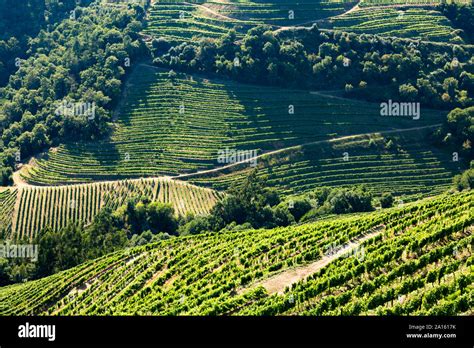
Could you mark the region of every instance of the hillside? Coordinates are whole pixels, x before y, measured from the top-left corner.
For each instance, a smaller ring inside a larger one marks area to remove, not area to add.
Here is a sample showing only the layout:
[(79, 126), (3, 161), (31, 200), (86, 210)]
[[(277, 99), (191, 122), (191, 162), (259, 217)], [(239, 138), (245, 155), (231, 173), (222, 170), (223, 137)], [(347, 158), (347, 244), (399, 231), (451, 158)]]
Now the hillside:
[(144, 177), (156, 177), (162, 175), (177, 175), (222, 166), (217, 160), (219, 151), (227, 148), (239, 150), (252, 150), (259, 154), (273, 150), (320, 140), (327, 140), (348, 135), (429, 126), (441, 123), (446, 114), (441, 111), (424, 110), (420, 120), (404, 117), (393, 118), (380, 116), (380, 105), (299, 90), (255, 86), (222, 80), (213, 80), (182, 74), (170, 80), (168, 72), (141, 64), (135, 71), (129, 80), (124, 103), (118, 111), (113, 133), (109, 139), (98, 142), (66, 144), (52, 150), (42, 159), (38, 159), (32, 168), (21, 172), (24, 179), (32, 184), (51, 185)]
[[(322, 143), (317, 143), (293, 148), (274, 155), (261, 157), (258, 162), (259, 177), (265, 177), (269, 186), (274, 187), (283, 194), (299, 194), (322, 187), (347, 187), (362, 184), (377, 196), (388, 191), (406, 201), (441, 193), (451, 186), (453, 175), (460, 171), (459, 162), (453, 162), (451, 154), (430, 145), (428, 140), (419, 141), (426, 138), (430, 129), (424, 129), (353, 137)], [(218, 190), (225, 190), (233, 183), (239, 183), (253, 168), (243, 165), (236, 167), (195, 175), (180, 177), (195, 184), (208, 186)]]
[(448, 19), (438, 11), (419, 8), (377, 8), (363, 7), (359, 10), (331, 18), (329, 27), (333, 29), (357, 33), (375, 34), (385, 36), (419, 39), (429, 41), (447, 42), (456, 43), (465, 43)]
[(275, 27), (299, 25), (340, 14), (355, 4), (357, 1), (347, 1), (331, 0), (327, 1), (309, 0), (294, 2), (284, 0), (270, 1), (234, 1), (230, 0), (218, 1), (208, 1), (204, 0), (187, 2), (171, 0), (167, 1), (155, 1), (148, 15), (148, 27), (145, 33), (150, 36), (164, 38), (171, 41), (182, 42), (195, 38), (207, 38), (216, 39), (221, 37), (233, 28), (239, 37), (247, 30), (258, 25), (270, 25)]
[(154, 201), (171, 204), (177, 214), (183, 216), (189, 213), (197, 215), (205, 215), (222, 196), (221, 194), (212, 190), (165, 178), (157, 178), (155, 179), (145, 179), (107, 182), (101, 182), (89, 184), (47, 187), (36, 187), (24, 186), (17, 189), (0, 192), (0, 200), (2, 204), (0, 210), (0, 221), (8, 238), (34, 238), (44, 227), (50, 227), (54, 230), (58, 230), (72, 222), (90, 223), (101, 209), (108, 207), (114, 210), (126, 203), (128, 199), (142, 197)]
[(0, 149), (0, 348), (50, 342), (64, 347), (75, 335), (92, 342), (95, 329), (108, 344), (183, 343), (183, 336), (193, 344), (247, 341), (246, 321), (257, 333), (251, 343), (301, 345), (306, 334), (311, 344), (355, 339), (349, 344), (365, 346), (376, 336), (395, 342), (453, 346), (471, 339), (474, 305), (474, 0), (45, 0), (0, 0)]
[(376, 6), (387, 6), (412, 5), (427, 6), (431, 6), (438, 5), (444, 2), (449, 3), (466, 4), (468, 5), (472, 2), (469, 0), (449, 0), (445, 1), (441, 0), (360, 0), (359, 6), (363, 7)]
[[(318, 0), (307, 0), (294, 3), (287, 1), (237, 1), (229, 0), (209, 1), (205, 0), (186, 2), (172, 0), (163, 2), (154, 2), (149, 12), (147, 28), (144, 33), (151, 37), (160, 38), (175, 42), (185, 42), (191, 39), (220, 39), (231, 29), (235, 29), (238, 39), (250, 28), (260, 25), (269, 25), (275, 30), (286, 30), (294, 27), (311, 26), (314, 22), (323, 28), (350, 32), (372, 34), (461, 44), (465, 43), (452, 23), (435, 8), (443, 1), (424, 1), (414, 0), (404, 1), (347, 0), (343, 1), (337, 0), (322, 1)], [(470, 0), (456, 0), (457, 4), (470, 4)]]
[[(473, 280), (472, 232), (474, 219), (473, 192), (467, 192), (442, 196), (384, 211), (326, 220), (304, 225), (270, 230), (251, 230), (202, 235), (175, 239), (119, 252), (43, 279), (6, 287), (0, 288), (0, 315), (39, 314), (86, 315), (144, 315), (303, 314), (321, 315), (378, 314), (472, 314), (474, 289)], [(290, 289), (269, 294), (265, 287), (275, 279), (276, 274), (282, 283), (277, 287), (282, 289), (297, 281)], [(288, 279), (285, 275), (311, 266), (313, 271), (306, 279)], [(335, 254), (340, 255), (326, 265), (317, 263)], [(357, 249), (343, 249), (348, 242), (353, 242)]]

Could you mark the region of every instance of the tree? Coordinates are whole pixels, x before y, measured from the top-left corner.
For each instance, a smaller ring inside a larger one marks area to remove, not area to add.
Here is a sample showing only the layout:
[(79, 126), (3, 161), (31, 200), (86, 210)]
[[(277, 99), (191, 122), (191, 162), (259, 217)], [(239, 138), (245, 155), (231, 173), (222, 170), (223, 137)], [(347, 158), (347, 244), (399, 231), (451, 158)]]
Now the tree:
[(178, 225), (178, 223), (174, 213), (174, 209), (171, 204), (167, 204), (158, 202), (154, 202), (147, 205), (146, 210), (148, 224), (152, 232), (156, 233), (161, 232), (165, 232), (171, 234), (176, 234)]
[(384, 208), (388, 208), (393, 206), (394, 200), (394, 199), (391, 193), (383, 193), (383, 194), (380, 199), (381, 207)]

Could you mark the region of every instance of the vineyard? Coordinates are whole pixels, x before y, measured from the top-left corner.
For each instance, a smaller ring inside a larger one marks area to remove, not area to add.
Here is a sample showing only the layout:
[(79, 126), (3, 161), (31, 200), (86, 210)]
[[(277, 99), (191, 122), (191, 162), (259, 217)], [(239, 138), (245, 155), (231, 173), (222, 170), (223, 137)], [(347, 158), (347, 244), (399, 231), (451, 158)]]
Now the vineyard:
[(0, 238), (3, 233), (8, 233), (11, 229), (12, 222), (14, 209), (15, 204), (17, 195), (17, 189), (0, 188)]
[[(38, 232), (47, 227), (57, 230), (72, 222), (90, 223), (100, 210), (107, 206), (114, 210), (124, 204), (131, 198), (145, 197), (151, 200), (171, 204), (174, 208), (176, 213), (182, 216), (189, 212), (198, 215), (207, 214), (216, 202), (220, 199), (221, 195), (213, 190), (197, 187), (186, 183), (164, 179), (142, 179), (135, 180), (52, 187), (22, 187), (14, 191), (5, 191), (0, 194), (0, 201), (2, 205), (1, 218), (2, 226), (6, 226), (7, 236), (13, 239), (18, 238), (34, 238)], [(15, 210), (13, 208), (16, 200)]]
[(284, 26), (295, 25), (310, 22), (340, 14), (355, 5), (358, 1), (342, 0), (306, 0), (295, 2), (286, 0), (242, 1), (236, 1), (228, 0), (226, 1), (206, 1), (204, 6), (208, 7), (222, 15), (240, 20), (249, 21), (258, 24), (262, 24)]
[(431, 41), (459, 43), (463, 43), (462, 39), (446, 17), (437, 11), (414, 8), (405, 10), (393, 8), (385, 8), (377, 9), (372, 8), (364, 9), (362, 9), (339, 16), (335, 17), (330, 20), (330, 27), (334, 29), (357, 33), (363, 33), (397, 37), (419, 39)]
[[(411, 315), (473, 314), (474, 303), (472, 237), (474, 217), (474, 194), (469, 192), (445, 195), (392, 209), (354, 216), (319, 221), (314, 223), (270, 230), (251, 230), (200, 235), (173, 239), (118, 252), (42, 279), (0, 288), (0, 315), (50, 314), (73, 315), (256, 315), (295, 314), (330, 315), (390, 314)], [(282, 291), (274, 292), (266, 288), (267, 281), (278, 275), (283, 280), (286, 273), (310, 266), (317, 268), (317, 263), (335, 248), (360, 239), (357, 253), (343, 254), (304, 279), (281, 284)]]
[(180, 42), (189, 40), (193, 38), (210, 38), (214, 39), (222, 36), (232, 29), (235, 29), (239, 36), (240, 36), (254, 24), (243, 21), (237, 21), (221, 17), (213, 18), (208, 12), (194, 4), (179, 2), (158, 2), (149, 10), (148, 19), (148, 26), (144, 33), (156, 37), (160, 37), (172, 41)]
[[(285, 0), (263, 1), (234, 1), (230, 0), (181, 2), (173, 0), (155, 2), (149, 12), (148, 27), (144, 33), (156, 38), (161, 37), (173, 42), (183, 42), (198, 38), (219, 39), (231, 29), (235, 30), (239, 39), (249, 28), (263, 24), (286, 28), (293, 26), (307, 25), (317, 21), (322, 27), (358, 33), (365, 33), (442, 42), (464, 43), (447, 18), (434, 9), (442, 1), (412, 0), (364, 0), (360, 1), (344, 0), (309, 0), (294, 2)], [(455, 0), (460, 4), (470, 4), (471, 0)]]
[(426, 126), (440, 123), (445, 113), (423, 109), (421, 119), (380, 117), (380, 105), (316, 94), (305, 91), (253, 86), (226, 81), (213, 81), (182, 74), (170, 80), (168, 72), (142, 65), (137, 68), (129, 83), (126, 102), (119, 112), (114, 132), (109, 140), (91, 143), (70, 143), (51, 150), (45, 158), (37, 160), (35, 166), (21, 173), (25, 180), (33, 184), (44, 185), (55, 185), (63, 183), (82, 183), (95, 181), (183, 174), (211, 168), (221, 165), (217, 161), (219, 151), (228, 148), (242, 150), (254, 150), (259, 153), (315, 141), (350, 135)]
[[(275, 155), (261, 158), (258, 164), (258, 175), (267, 179), (267, 185), (275, 188), (283, 194), (299, 194), (321, 187), (348, 187), (355, 185), (364, 184), (368, 190), (378, 195), (389, 191), (405, 200), (413, 200), (428, 195), (439, 194), (450, 187), (454, 173), (459, 172), (458, 163), (452, 161), (452, 155), (422, 143), (418, 140), (426, 136), (422, 131), (411, 131), (400, 134), (362, 136), (333, 142), (326, 144), (309, 145)], [(240, 183), (251, 169), (247, 168), (236, 168), (187, 178), (194, 184), (208, 186), (218, 190), (225, 190), (233, 183)], [(386, 147), (391, 140), (393, 145)]]
[[(0, 44), (0, 317), (53, 316), (474, 316), (474, 198), (473, 185), (474, 64), (472, 38), (474, 0), (294, 0), (29, 0), (0, 15), (0, 28), (8, 29)], [(18, 252), (27, 242), (36, 255), (22, 255)], [(14, 339), (23, 338), (14, 326)], [(10, 24), (11, 18), (18, 19), (18, 28)], [(470, 5), (466, 7), (444, 5), (452, 3)]]

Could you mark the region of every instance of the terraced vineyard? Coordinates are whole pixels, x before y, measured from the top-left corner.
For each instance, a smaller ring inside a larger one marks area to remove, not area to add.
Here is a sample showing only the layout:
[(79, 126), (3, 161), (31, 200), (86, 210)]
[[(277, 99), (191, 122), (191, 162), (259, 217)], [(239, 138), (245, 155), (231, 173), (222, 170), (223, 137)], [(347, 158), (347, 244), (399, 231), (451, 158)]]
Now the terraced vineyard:
[(193, 38), (209, 38), (214, 39), (222, 36), (232, 29), (236, 30), (240, 36), (254, 24), (243, 21), (236, 21), (222, 17), (214, 18), (204, 9), (194, 4), (179, 2), (156, 2), (153, 7), (149, 10), (148, 19), (148, 26), (144, 33), (152, 36), (165, 38), (170, 41), (176, 41), (178, 42), (187, 41)]
[(227, 148), (242, 150), (254, 150), (259, 153), (313, 141), (330, 139), (340, 136), (425, 126), (441, 123), (445, 113), (423, 110), (421, 119), (380, 117), (380, 105), (325, 96), (306, 91), (254, 86), (224, 81), (212, 81), (182, 74), (171, 80), (166, 72), (143, 65), (137, 68), (129, 83), (126, 101), (119, 114), (114, 132), (109, 140), (91, 143), (77, 143), (64, 145), (50, 151), (47, 158), (37, 160), (36, 166), (22, 174), (28, 182), (41, 185), (91, 182), (95, 180), (109, 180), (166, 175), (174, 175), (217, 167), (218, 152)]
[(306, 0), (295, 3), (287, 0), (249, 1), (236, 1), (232, 0), (216, 1), (210, 1), (202, 0), (186, 2), (172, 0), (155, 2), (149, 12), (148, 21), (148, 27), (145, 31), (146, 34), (155, 37), (163, 37), (170, 41), (183, 42), (198, 38), (216, 39), (227, 33), (231, 29), (235, 29), (239, 38), (249, 29), (257, 25), (265, 24), (275, 26), (288, 26), (301, 24), (341, 14), (356, 4), (357, 1), (345, 0)]
[(260, 24), (276, 25), (283, 26), (295, 25), (330, 17), (344, 12), (356, 4), (358, 1), (342, 0), (304, 0), (296, 2), (285, 0), (261, 0), (245, 1), (225, 0), (223, 1), (206, 1), (204, 6), (208, 7), (222, 15), (240, 20), (245, 20)]
[[(155, 2), (149, 12), (147, 34), (154, 37), (162, 37), (174, 42), (182, 42), (198, 38), (216, 39), (221, 37), (231, 29), (235, 29), (239, 38), (253, 26), (265, 24), (277, 27), (288, 27), (319, 22), (324, 27), (358, 33), (367, 33), (407, 38), (416, 38), (431, 41), (463, 43), (463, 41), (446, 17), (433, 9), (442, 1), (412, 0), (393, 1), (389, 0), (307, 0), (295, 2), (284, 0), (265, 0), (243, 1), (228, 0), (212, 1), (200, 0), (189, 2), (169, 0)], [(471, 4), (470, 0), (454, 0), (460, 4)], [(330, 26), (323, 20), (328, 18)], [(357, 6), (355, 11), (347, 11)]]
[[(86, 224), (91, 222), (100, 209), (107, 207), (114, 209), (126, 203), (127, 199), (135, 197), (145, 197), (151, 200), (172, 204), (176, 213), (183, 216), (188, 212), (198, 215), (207, 214), (221, 196), (220, 194), (212, 190), (198, 187), (182, 182), (165, 179), (143, 179), (137, 180), (109, 182), (52, 187), (22, 187), (8, 195), (4, 193), (0, 193), (0, 201), (5, 200), (7, 208), (0, 213), (7, 228), (7, 236), (11, 238), (32, 238), (42, 229), (47, 226), (57, 230), (71, 222), (82, 222)], [(13, 206), (16, 200), (16, 207), (13, 213)], [(13, 223), (11, 218), (13, 214)]]
[[(353, 185), (363, 184), (376, 195), (386, 192), (391, 192), (405, 200), (412, 200), (427, 195), (439, 194), (451, 186), (453, 174), (459, 172), (458, 163), (452, 161), (452, 155), (420, 142), (419, 139), (426, 136), (425, 131), (411, 131), (406, 133), (365, 136), (336, 141), (326, 144), (318, 144), (306, 146), (272, 156), (261, 158), (258, 165), (258, 175), (267, 177), (267, 184), (284, 194), (300, 194), (321, 187), (349, 187)], [(240, 183), (251, 169), (241, 167), (187, 178), (192, 183), (211, 187), (218, 190), (225, 190), (233, 183)], [(394, 144), (387, 149), (389, 141)]]
[(463, 43), (462, 39), (446, 17), (438, 11), (414, 8), (410, 9), (384, 8), (379, 9), (373, 8), (368, 8), (355, 11), (339, 16), (333, 18), (329, 21), (330, 27), (334, 29), (357, 33), (364, 33), (407, 38), (420, 39), (431, 41), (459, 43)]
[[(200, 235), (169, 240), (115, 253), (43, 279), (0, 288), (0, 315), (47, 314), (78, 315), (140, 315), (304, 314), (331, 315), (384, 314), (391, 313), (407, 315), (446, 314), (472, 314), (474, 306), (472, 235), (474, 216), (474, 194), (470, 191), (418, 202), (412, 205), (352, 217), (324, 220), (314, 223), (270, 230), (252, 230)], [(286, 291), (269, 294), (267, 290), (268, 281), (277, 275), (283, 280), (285, 273), (311, 266), (315, 268), (331, 246), (342, 246), (361, 237), (370, 236), (358, 245), (359, 254), (348, 253), (321, 267), (306, 278), (290, 286), (292, 282), (284, 282), (278, 285)]]

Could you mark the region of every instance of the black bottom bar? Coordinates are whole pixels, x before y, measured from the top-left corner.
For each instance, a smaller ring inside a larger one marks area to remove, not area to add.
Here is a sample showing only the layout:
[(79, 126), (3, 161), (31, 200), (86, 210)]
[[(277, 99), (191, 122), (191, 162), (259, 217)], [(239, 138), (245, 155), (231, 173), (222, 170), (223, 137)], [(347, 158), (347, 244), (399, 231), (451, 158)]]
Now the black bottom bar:
[[(474, 339), (474, 317), (0, 317), (0, 348), (19, 346), (71, 346), (84, 347), (112, 345), (138, 347), (154, 346), (167, 347), (193, 347), (214, 345), (247, 347), (264, 345), (321, 347), (328, 346), (359, 346), (376, 345), (385, 347), (396, 346), (426, 346), (473, 347)], [(54, 341), (50, 331), (43, 327), (39, 328), (33, 325), (54, 325)], [(25, 335), (37, 335), (43, 332), (43, 338), (19, 337), (20, 330)]]

